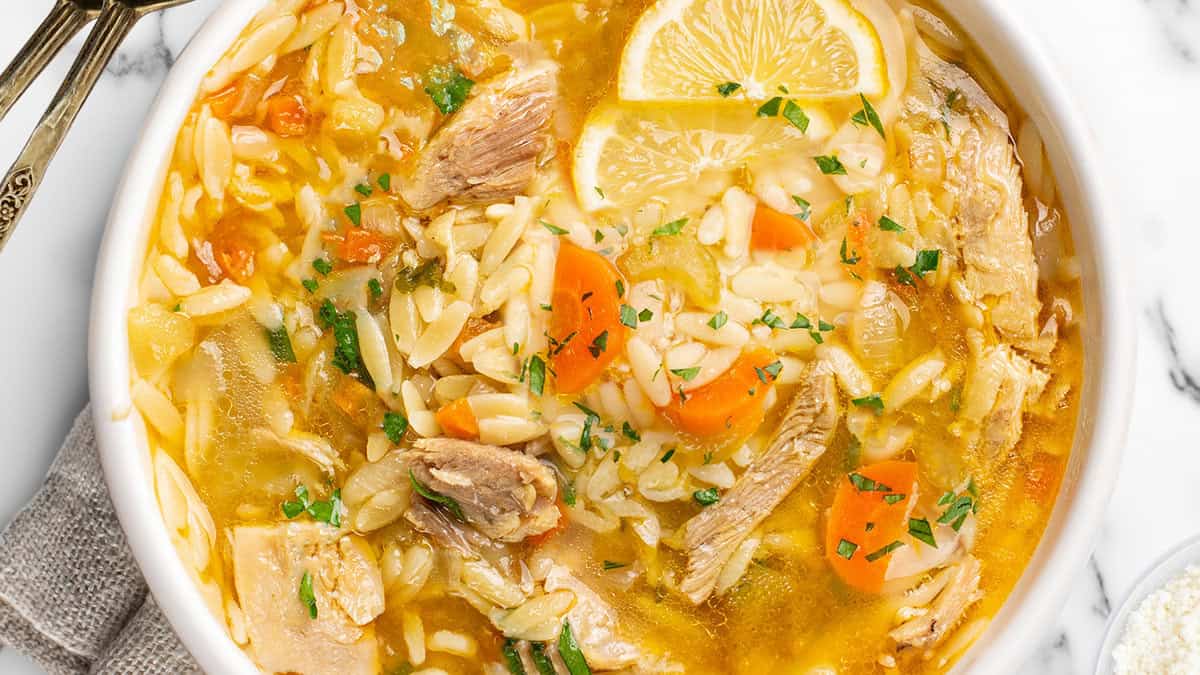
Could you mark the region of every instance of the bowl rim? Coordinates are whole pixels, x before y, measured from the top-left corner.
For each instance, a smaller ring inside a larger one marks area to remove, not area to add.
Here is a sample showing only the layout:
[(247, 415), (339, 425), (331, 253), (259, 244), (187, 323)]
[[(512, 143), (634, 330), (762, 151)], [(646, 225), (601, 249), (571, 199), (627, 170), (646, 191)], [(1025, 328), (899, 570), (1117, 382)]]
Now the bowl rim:
[[(1055, 508), (1031, 561), (981, 638), (959, 660), (953, 672), (1010, 673), (1034, 647), (1043, 627), (1057, 615), (1071, 585), (1067, 581), (1081, 569), (1090, 554), (1117, 477), (1129, 419), (1134, 382), (1135, 352), (1134, 310), (1129, 293), (1131, 272), (1118, 260), (1125, 236), (1106, 190), (1096, 147), (1080, 110), (1039, 40), (1023, 27), (1015, 11), (1002, 0), (967, 0), (940, 3), (946, 12), (961, 23), (989, 60), (1002, 53), (1007, 61), (1001, 79), (1012, 88), (1014, 77), (1023, 81), (1033, 101), (1021, 101), (1043, 132), (1059, 184), (1070, 177), (1082, 198), (1067, 206), (1078, 246), (1081, 232), (1087, 232), (1094, 260), (1088, 321), (1094, 329), (1085, 352), (1085, 389), (1093, 393), (1090, 414), (1081, 407), (1069, 473)], [(210, 611), (168, 537), (151, 483), (153, 472), (140, 416), (133, 413), (126, 314), (136, 298), (137, 279), (175, 139), (205, 74), (268, 0), (224, 0), (205, 21), (172, 68), (147, 117), (143, 132), (128, 160), (110, 212), (96, 267), (89, 334), (89, 385), (102, 466), (118, 518), (155, 600), (189, 651), (207, 672), (257, 674), (257, 668)], [(1079, 448), (1084, 433), (1091, 443)]]

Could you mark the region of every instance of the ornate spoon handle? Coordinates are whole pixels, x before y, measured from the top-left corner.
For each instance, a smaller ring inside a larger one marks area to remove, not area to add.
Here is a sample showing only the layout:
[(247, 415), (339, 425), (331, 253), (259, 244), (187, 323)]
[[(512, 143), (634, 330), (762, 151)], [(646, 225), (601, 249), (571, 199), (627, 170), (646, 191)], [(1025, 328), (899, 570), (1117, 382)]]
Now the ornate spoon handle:
[(0, 184), (0, 250), (4, 247), (42, 180), (47, 166), (59, 147), (66, 133), (117, 47), (140, 17), (139, 11), (122, 3), (109, 0), (48, 110), (44, 115), (18, 158)]
[(21, 49), (0, 76), (0, 120), (4, 119), (7, 113), (31, 83), (62, 48), (79, 30), (95, 17), (97, 12), (86, 9), (72, 0), (58, 0), (50, 14)]

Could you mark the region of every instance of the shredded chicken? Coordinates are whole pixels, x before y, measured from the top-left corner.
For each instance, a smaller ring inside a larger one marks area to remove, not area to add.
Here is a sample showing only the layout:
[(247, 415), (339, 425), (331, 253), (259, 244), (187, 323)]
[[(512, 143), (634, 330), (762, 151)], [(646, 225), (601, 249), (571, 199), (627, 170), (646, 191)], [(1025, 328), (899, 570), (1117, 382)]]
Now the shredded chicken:
[(679, 587), (694, 604), (702, 603), (713, 591), (720, 573), (743, 540), (771, 513), (808, 473), (831, 441), (838, 413), (834, 377), (823, 363), (815, 362), (808, 366), (798, 390), (778, 429), (762, 454), (758, 456), (720, 502), (704, 510), (685, 524), (685, 545), (688, 555), (687, 573)]
[(296, 452), (310, 460), (322, 469), (326, 474), (333, 475), (336, 469), (346, 467), (337, 452), (329, 442), (323, 438), (314, 434), (297, 431), (290, 432), (284, 437), (267, 428), (259, 428), (254, 431), (260, 440), (267, 443), (273, 443), (279, 446)]
[[(298, 522), (267, 526), (239, 526), (232, 529), (232, 555), (235, 590), (245, 617), (250, 653), (263, 671), (314, 674), (374, 673), (378, 670), (377, 646), (372, 621), (384, 611), (384, 586), (374, 555), (364, 538), (342, 534), (316, 522)], [(308, 607), (297, 598), (304, 573), (309, 573), (317, 615), (311, 618)]]
[(560, 514), (555, 504), (557, 485), (553, 472), (535, 459), (515, 450), (449, 438), (418, 440), (407, 456), (409, 467), (417, 481), (427, 488), (456, 502), (467, 522), (490, 539), (502, 542), (519, 542), (526, 537), (543, 533), (557, 525)]
[(935, 646), (942, 641), (962, 618), (968, 607), (983, 596), (979, 590), (980, 576), (980, 563), (974, 556), (966, 556), (962, 561), (949, 568), (931, 582), (943, 585), (926, 612), (922, 612), (893, 629), (889, 634), (897, 643), (898, 647), (924, 649)]
[(541, 61), (513, 69), (493, 80), (479, 85), (472, 96), (447, 124), (438, 131), (420, 155), (412, 179), (403, 191), (403, 196), (414, 209), (427, 209), (446, 199), (458, 202), (493, 202), (506, 200), (523, 192), (534, 175), (537, 158), (546, 148), (549, 141), (548, 129), (557, 92), (556, 67), (549, 61)]
[(1037, 294), (1037, 268), (1027, 214), (1022, 203), (1022, 181), (1005, 114), (971, 76), (958, 67), (938, 58), (923, 43), (917, 42), (918, 68), (913, 69), (902, 122), (914, 131), (916, 138), (908, 151), (914, 177), (936, 193), (946, 192), (954, 197), (949, 219), (957, 245), (954, 251), (962, 263), (966, 300), (987, 311), (1001, 339), (1014, 344), (1037, 339), (1040, 304)]
[(1016, 445), (1022, 434), (1024, 413), (1035, 404), (1049, 381), (1049, 375), (1007, 345), (985, 345), (983, 336), (977, 331), (970, 331), (967, 336), (971, 359), (958, 420), (952, 430), (969, 437), (975, 437), (974, 445), (987, 451), (988, 457), (998, 457)]

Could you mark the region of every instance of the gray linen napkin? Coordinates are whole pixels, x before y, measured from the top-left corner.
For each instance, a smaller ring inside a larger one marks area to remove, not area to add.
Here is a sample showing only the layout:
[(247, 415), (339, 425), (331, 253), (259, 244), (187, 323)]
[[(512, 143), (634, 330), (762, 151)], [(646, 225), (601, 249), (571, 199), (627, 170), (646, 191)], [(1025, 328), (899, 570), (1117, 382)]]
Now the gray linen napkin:
[(183, 674), (201, 672), (187, 651), (181, 644), (147, 590), (116, 517), (103, 477), (96, 447), (90, 407), (79, 414), (44, 483), (32, 501), (22, 509), (0, 535), (0, 643), (20, 649), (53, 675), (91, 673)]

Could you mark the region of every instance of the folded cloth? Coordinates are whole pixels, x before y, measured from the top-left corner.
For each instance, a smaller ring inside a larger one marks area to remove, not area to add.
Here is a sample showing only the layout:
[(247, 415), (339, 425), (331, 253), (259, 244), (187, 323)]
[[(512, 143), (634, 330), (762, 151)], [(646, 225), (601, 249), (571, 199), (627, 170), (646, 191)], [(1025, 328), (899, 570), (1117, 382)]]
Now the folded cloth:
[(89, 407), (78, 416), (40, 491), (0, 534), (0, 643), (19, 649), (52, 674), (105, 673), (197, 673), (201, 672), (150, 596), (121, 529), (103, 479)]

